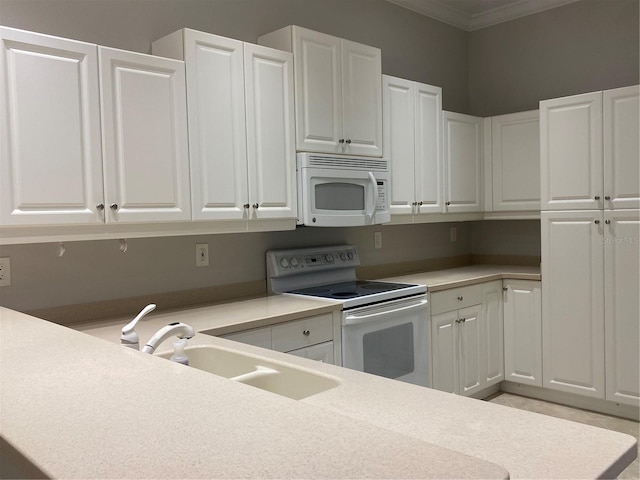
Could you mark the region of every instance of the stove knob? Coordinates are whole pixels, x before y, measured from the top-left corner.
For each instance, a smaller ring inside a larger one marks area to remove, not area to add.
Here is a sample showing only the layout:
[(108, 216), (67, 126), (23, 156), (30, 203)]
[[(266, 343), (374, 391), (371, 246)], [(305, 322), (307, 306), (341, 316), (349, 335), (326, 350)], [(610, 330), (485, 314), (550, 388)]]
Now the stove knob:
[(292, 267), (296, 267), (298, 264), (298, 260), (294, 257), (292, 257), (290, 261), (290, 263)]
[(326, 254), (325, 256), (325, 260), (328, 262), (333, 262), (333, 260), (334, 260), (332, 255), (330, 254)]
[(347, 257), (346, 252), (345, 254), (344, 252), (340, 254), (340, 258), (344, 261), (348, 260), (347, 259)]
[(348, 256), (349, 260), (353, 260), (354, 258), (354, 253), (350, 251), (349, 253), (348, 251)]
[(280, 265), (284, 268), (288, 268), (289, 266), (289, 260), (286, 258), (282, 258), (280, 262)]

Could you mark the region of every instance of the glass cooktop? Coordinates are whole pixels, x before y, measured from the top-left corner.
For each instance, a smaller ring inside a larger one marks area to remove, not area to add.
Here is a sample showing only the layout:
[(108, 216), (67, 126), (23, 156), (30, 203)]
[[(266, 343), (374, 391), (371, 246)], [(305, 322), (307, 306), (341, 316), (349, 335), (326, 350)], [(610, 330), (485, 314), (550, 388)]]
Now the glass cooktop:
[(286, 293), (305, 295), (333, 299), (348, 299), (368, 296), (380, 293), (403, 289), (412, 285), (377, 281), (367, 281), (357, 280), (307, 288), (290, 291)]

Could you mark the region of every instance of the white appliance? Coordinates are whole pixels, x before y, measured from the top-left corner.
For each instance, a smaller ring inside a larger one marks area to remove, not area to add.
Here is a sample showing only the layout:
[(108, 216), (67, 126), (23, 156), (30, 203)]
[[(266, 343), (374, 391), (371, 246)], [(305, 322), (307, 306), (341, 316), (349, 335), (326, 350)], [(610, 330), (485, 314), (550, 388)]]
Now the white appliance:
[(305, 153), (297, 153), (298, 223), (309, 226), (338, 227), (370, 225), (390, 222), (390, 196), (389, 161), (381, 158)]
[(429, 313), (425, 285), (356, 280), (355, 267), (360, 264), (356, 248), (350, 245), (313, 248), (269, 251), (266, 255), (268, 288), (270, 293), (309, 296), (341, 302), (342, 308), (341, 332), (342, 336), (342, 366), (353, 369), (422, 386), (430, 386), (429, 333)]

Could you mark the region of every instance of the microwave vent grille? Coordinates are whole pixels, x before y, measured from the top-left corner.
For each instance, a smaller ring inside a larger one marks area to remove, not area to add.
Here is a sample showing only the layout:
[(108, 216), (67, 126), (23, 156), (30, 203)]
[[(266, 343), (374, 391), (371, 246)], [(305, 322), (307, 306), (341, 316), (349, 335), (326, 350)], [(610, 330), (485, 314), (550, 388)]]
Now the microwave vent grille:
[(379, 158), (364, 158), (342, 157), (316, 156), (309, 156), (308, 167), (321, 167), (344, 168), (360, 170), (369, 170), (388, 171), (388, 160)]

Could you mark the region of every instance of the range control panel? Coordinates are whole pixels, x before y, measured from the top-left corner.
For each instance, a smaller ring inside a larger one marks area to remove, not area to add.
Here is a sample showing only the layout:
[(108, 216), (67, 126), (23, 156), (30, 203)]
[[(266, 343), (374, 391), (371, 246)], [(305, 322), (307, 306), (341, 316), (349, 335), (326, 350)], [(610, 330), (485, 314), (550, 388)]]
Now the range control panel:
[(267, 252), (267, 274), (271, 277), (280, 277), (316, 271), (328, 270), (349, 267), (355, 267), (360, 264), (358, 255), (355, 247), (348, 245), (325, 247), (307, 249), (275, 250)]

